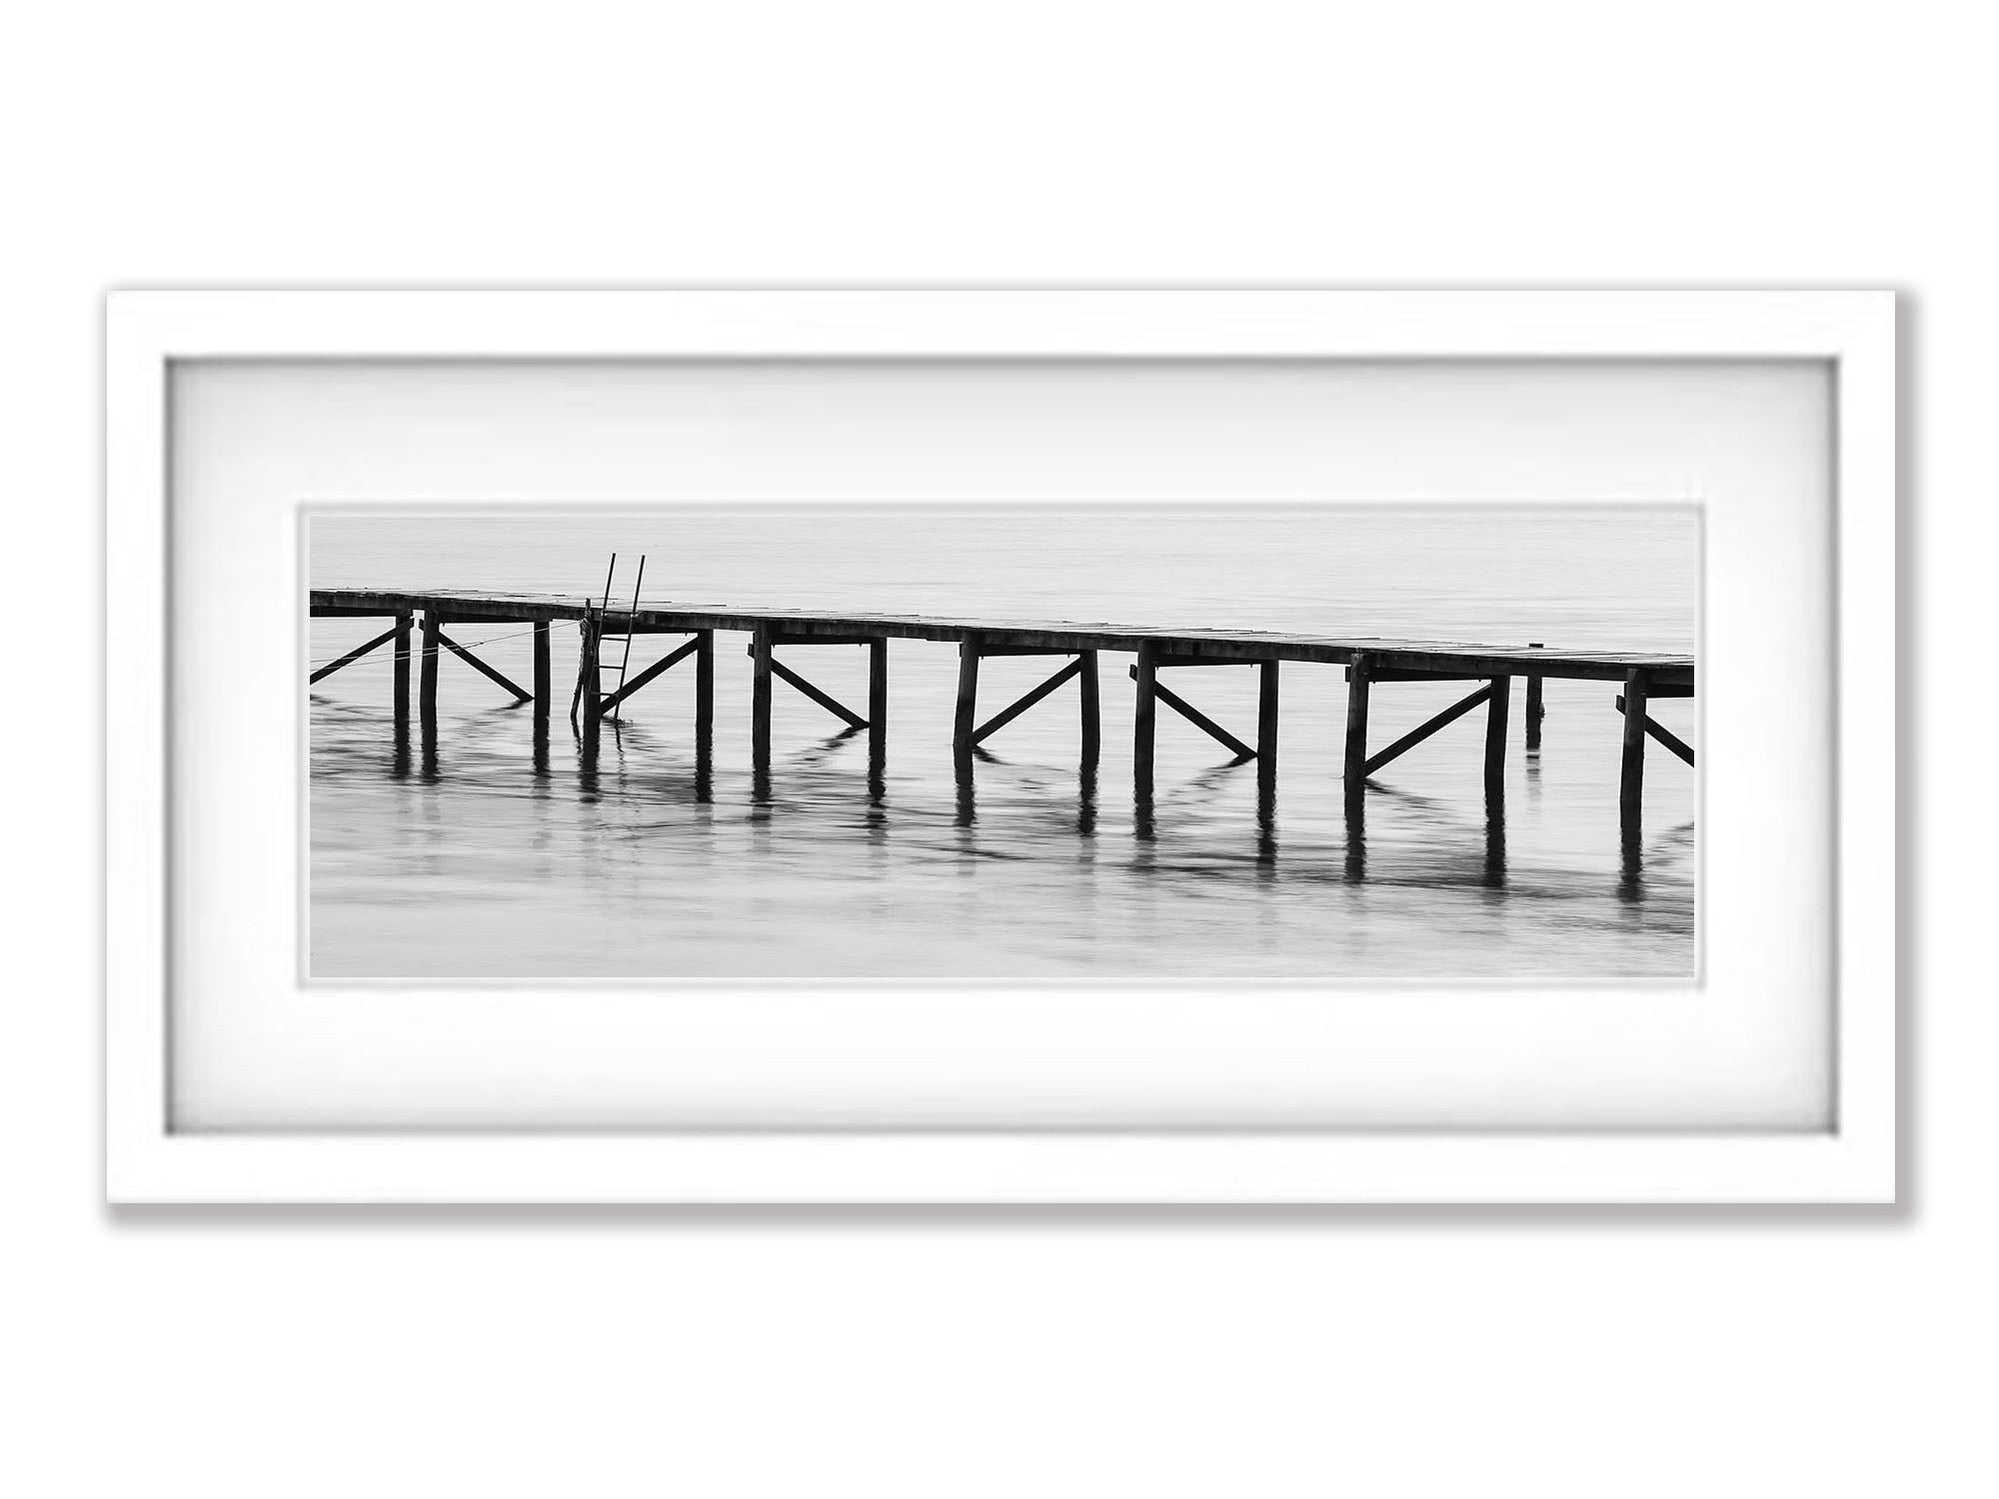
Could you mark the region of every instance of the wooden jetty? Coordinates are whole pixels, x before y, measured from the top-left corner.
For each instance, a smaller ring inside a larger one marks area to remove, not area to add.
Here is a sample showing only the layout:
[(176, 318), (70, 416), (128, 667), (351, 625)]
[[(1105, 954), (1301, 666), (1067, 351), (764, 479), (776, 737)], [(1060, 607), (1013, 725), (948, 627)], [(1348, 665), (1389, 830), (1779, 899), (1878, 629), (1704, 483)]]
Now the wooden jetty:
[[(1544, 679), (1606, 682), (1620, 689), (1610, 705), (1623, 715), (1619, 820), (1629, 848), (1638, 835), (1648, 737), (1691, 766), (1695, 752), (1645, 712), (1651, 699), (1694, 695), (1696, 665), (1691, 655), (1608, 652), (1261, 631), (1159, 629), (1097, 623), (743, 609), (633, 600), (629, 606), (580, 597), (447, 590), (387, 591), (348, 588), (310, 591), (311, 616), (392, 619), (391, 628), (310, 674), (315, 682), (388, 644), (395, 650), (393, 700), (398, 723), (409, 720), (410, 659), (418, 661), (417, 705), (426, 730), (434, 731), (440, 661), (448, 652), (533, 707), (536, 733), (545, 735), (553, 701), (549, 630), (559, 621), (577, 624), (582, 645), (571, 710), (588, 758), (594, 755), (603, 722), (662, 674), (691, 657), (695, 674), (695, 741), (704, 757), (712, 738), (716, 631), (747, 633), (752, 664), (752, 754), (758, 777), (769, 775), (773, 683), (781, 680), (856, 730), (868, 730), (877, 767), (886, 737), (888, 642), (893, 639), (955, 644), (960, 654), (952, 743), (964, 774), (978, 745), (1074, 679), (1079, 685), (1082, 759), (1094, 766), (1101, 742), (1098, 656), (1105, 651), (1134, 654), (1134, 786), (1139, 799), (1151, 800), (1157, 705), (1177, 712), (1240, 759), (1256, 759), (1262, 787), (1274, 786), (1282, 663), (1343, 666), (1348, 700), (1343, 760), (1348, 815), (1358, 817), (1369, 778), (1455, 721), (1484, 707), (1483, 767), (1488, 815), (1502, 807), (1512, 678), (1526, 680), (1525, 746), (1539, 751)], [(1259, 702), (1254, 742), (1239, 738), (1159, 680), (1178, 669), (1248, 664), (1259, 670)], [(1383, 748), (1369, 749), (1369, 709), (1377, 687), (1414, 682), (1476, 683), (1465, 697)], [(849, 708), (778, 657), (779, 649), (834, 644), (867, 646), (871, 655), (866, 713)], [(532, 626), (532, 684), (518, 685), (445, 632), (449, 626), (512, 621)], [(1006, 655), (1070, 658), (1037, 687), (981, 723), (976, 706), (981, 661)], [(686, 635), (687, 640), (659, 660), (628, 676), (631, 636)], [(615, 688), (602, 685), (606, 645), (624, 644)]]

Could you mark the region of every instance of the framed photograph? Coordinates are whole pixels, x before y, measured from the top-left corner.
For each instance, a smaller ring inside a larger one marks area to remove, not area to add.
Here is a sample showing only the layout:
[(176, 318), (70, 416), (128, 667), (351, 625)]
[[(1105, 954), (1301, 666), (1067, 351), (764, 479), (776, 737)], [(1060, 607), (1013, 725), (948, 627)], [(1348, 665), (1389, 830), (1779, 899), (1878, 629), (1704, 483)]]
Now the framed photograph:
[(109, 790), (108, 1192), (115, 1201), (869, 1203), (1892, 1202), (1895, 1190), (1895, 304), (1877, 292), (717, 291), (126, 293), (108, 304)]

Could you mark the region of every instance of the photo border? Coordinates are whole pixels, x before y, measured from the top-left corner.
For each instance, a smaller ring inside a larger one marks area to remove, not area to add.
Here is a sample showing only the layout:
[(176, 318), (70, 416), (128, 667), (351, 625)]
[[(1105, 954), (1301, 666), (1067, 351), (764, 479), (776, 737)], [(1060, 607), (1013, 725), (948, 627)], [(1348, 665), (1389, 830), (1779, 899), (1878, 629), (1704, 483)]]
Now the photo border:
[[(107, 890), (106, 1101), (107, 1195), (119, 1202), (1297, 1203), (1328, 1202), (1892, 1202), (1895, 1190), (1895, 805), (1895, 627), (1895, 309), (1891, 292), (790, 291), (120, 292), (108, 298), (106, 370), (107, 640)], [(176, 1134), (167, 1129), (168, 713), (167, 385), (174, 360), (217, 358), (618, 358), (1816, 359), (1834, 370), (1835, 626), (1835, 1124), (1827, 1134), (1404, 1133), (696, 1132), (636, 1135)]]

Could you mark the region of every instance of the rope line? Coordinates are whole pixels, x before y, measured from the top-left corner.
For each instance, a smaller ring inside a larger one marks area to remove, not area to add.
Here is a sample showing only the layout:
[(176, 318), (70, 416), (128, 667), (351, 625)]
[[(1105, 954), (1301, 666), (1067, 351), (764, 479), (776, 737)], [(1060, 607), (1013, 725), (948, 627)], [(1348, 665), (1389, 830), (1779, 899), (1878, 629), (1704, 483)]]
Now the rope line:
[[(389, 664), (402, 660), (419, 658), (425, 653), (420, 646), (405, 652), (390, 651), (383, 653), (379, 649), (349, 663), (349, 667)], [(471, 642), (457, 641), (459, 645), (468, 650), (527, 636), (536, 633), (531, 629)], [(313, 669), (341, 660), (346, 652), (323, 659), (309, 661), (308, 666)], [(420, 630), (412, 630), (413, 636), (420, 637)]]

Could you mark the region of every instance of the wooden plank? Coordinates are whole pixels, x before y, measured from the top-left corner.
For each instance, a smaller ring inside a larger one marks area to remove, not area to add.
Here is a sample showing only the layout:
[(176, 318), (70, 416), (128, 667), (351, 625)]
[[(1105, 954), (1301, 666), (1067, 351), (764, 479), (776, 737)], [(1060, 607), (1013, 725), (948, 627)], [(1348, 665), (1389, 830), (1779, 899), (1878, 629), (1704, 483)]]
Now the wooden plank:
[(1071, 661), (975, 731), (971, 739), (974, 744), (980, 743), (999, 729), (1005, 726), (1051, 694), (1081, 670), (1081, 657)]
[[(1147, 642), (1157, 650), (1155, 665), (1297, 660), (1349, 664), (1359, 653), (1373, 656), (1377, 681), (1396, 671), (1418, 671), (1424, 680), (1452, 676), (1484, 679), (1515, 675), (1565, 679), (1621, 681), (1633, 668), (1647, 671), (1653, 693), (1695, 686), (1695, 658), (1686, 654), (1557, 650), (1491, 646), (1467, 642), (1390, 640), (1293, 632), (1175, 629), (1050, 620), (999, 620), (854, 612), (831, 615), (782, 610), (741, 610), (728, 607), (661, 604), (635, 609), (630, 628), (637, 633), (725, 629), (749, 631), (766, 624), (782, 638), (813, 642), (890, 637), (961, 643), (974, 634), (982, 640), (982, 653), (1074, 653), (1086, 650), (1134, 651)], [(411, 592), (343, 589), (311, 591), (309, 607), (316, 612), (394, 613), (435, 608), (444, 616), (526, 620), (585, 619), (591, 601), (572, 597), (437, 590)]]
[[(1690, 767), (1696, 765), (1695, 752), (1683, 740), (1648, 715), (1644, 719), (1645, 732)], [(1614, 699), (1617, 710), (1621, 713), (1626, 712), (1626, 700), (1622, 695)]]
[(622, 687), (605, 699), (603, 706), (606, 711), (613, 711), (634, 694), (678, 663), (697, 652), (701, 636), (694, 636), (658, 661), (645, 668)]
[(953, 746), (955, 755), (961, 758), (968, 757), (975, 742), (974, 734), (979, 661), (983, 642), (975, 632), (960, 642), (960, 666), (954, 715)]
[(865, 718), (853, 712), (780, 661), (772, 658), (770, 665), (771, 673), (786, 682), (811, 700), (854, 728), (864, 728), (868, 726)]
[(1419, 726), (1364, 762), (1362, 773), (1363, 779), (1395, 760), (1486, 701), (1492, 693), (1492, 686), (1488, 684)]
[(396, 639), (400, 631), (400, 626), (392, 628), (326, 665), (310, 673), (308, 681), (309, 685), (316, 683), (369, 654), (383, 645)]
[(521, 701), (532, 700), (532, 694), (483, 661), (462, 645), (446, 636), (439, 630), (435, 632), (435, 640)]
[(1642, 803), (1646, 710), (1648, 684), (1645, 671), (1633, 669), (1627, 676), (1623, 698), (1628, 705), (1624, 712), (1620, 783), (1620, 828), (1627, 840), (1636, 840), (1642, 828)]
[[(1222, 744), (1240, 759), (1256, 758), (1256, 751), (1185, 700), (1157, 681), (1155, 676), (1153, 692), (1156, 697)], [(1138, 678), (1138, 667), (1129, 668), (1134, 681)]]

